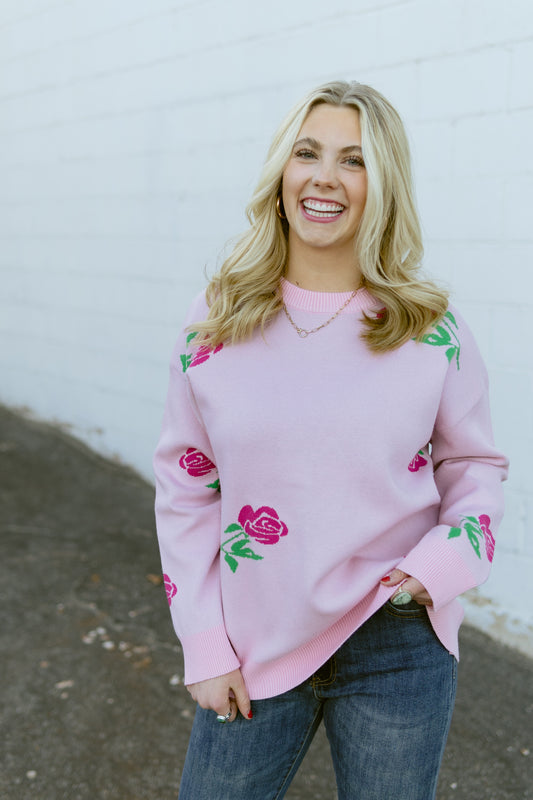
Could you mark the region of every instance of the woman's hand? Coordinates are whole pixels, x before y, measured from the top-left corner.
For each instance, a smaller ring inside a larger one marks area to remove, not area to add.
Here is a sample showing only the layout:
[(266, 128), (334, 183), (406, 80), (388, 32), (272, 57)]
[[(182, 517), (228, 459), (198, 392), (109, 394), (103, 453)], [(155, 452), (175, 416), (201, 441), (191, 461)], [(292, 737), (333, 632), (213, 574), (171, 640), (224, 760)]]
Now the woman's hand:
[(393, 569), (388, 575), (381, 579), (381, 584), (391, 587), (396, 586), (404, 581), (401, 588), (402, 590), (410, 593), (414, 601), (425, 606), (432, 606), (432, 600), (425, 588), (419, 581), (401, 570), (397, 569)]
[(224, 716), (231, 712), (228, 722), (234, 721), (238, 711), (247, 719), (252, 719), (251, 705), (248, 693), (240, 670), (238, 669), (227, 674), (186, 686), (193, 699), (204, 709), (211, 709), (218, 715)]

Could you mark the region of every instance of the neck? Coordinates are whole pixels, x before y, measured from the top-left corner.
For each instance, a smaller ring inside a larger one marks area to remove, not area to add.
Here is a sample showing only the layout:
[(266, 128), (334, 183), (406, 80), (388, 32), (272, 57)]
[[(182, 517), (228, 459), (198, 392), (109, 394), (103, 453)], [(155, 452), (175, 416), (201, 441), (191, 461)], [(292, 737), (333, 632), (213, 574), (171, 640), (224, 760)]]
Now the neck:
[(352, 248), (348, 254), (330, 253), (325, 250), (317, 252), (317, 248), (297, 248), (297, 253), (290, 247), (285, 274), (287, 280), (303, 289), (322, 292), (354, 292), (363, 285), (363, 277), (360, 269), (354, 258)]

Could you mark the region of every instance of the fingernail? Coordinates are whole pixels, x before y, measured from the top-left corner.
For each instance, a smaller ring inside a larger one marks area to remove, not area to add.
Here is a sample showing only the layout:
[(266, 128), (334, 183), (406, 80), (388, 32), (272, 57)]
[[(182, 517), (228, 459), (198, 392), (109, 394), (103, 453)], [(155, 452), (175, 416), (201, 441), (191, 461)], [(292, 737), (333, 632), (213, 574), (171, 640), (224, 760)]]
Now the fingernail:
[(247, 716), (248, 716), (248, 719), (252, 719), (253, 718), (253, 714), (251, 710), (250, 710)]
[(381, 579), (381, 582), (389, 582), (391, 580), (391, 576), (389, 574)]

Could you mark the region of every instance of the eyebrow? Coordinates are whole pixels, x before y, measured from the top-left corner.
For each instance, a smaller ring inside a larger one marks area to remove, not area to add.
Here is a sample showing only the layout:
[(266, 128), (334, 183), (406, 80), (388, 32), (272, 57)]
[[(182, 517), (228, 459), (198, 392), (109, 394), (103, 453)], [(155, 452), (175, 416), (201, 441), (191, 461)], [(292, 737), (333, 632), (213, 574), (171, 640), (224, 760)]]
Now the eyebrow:
[[(323, 149), (321, 143), (317, 140), (311, 137), (305, 137), (295, 142), (294, 148), (303, 145), (307, 145), (315, 149), (320, 151)], [(360, 145), (352, 144), (354, 145), (349, 145), (340, 149), (339, 153), (344, 153), (356, 151), (362, 153), (362, 149)]]

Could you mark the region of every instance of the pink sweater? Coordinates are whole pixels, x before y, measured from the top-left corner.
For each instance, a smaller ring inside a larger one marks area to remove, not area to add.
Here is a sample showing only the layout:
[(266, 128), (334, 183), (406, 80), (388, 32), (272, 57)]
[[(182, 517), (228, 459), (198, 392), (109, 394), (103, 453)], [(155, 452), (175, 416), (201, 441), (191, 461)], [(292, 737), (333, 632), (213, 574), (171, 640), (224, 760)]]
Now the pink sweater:
[[(379, 303), (363, 288), (333, 323), (306, 338), (300, 338), (283, 312), (245, 344), (194, 348), (194, 335), (185, 331), (179, 337), (170, 366), (170, 382), (161, 435), (154, 459), (157, 486), (156, 517), (167, 594), (174, 625), (183, 647), (187, 685), (240, 668), (253, 700), (278, 695), (308, 678), (357, 628), (388, 600), (394, 590), (379, 582), (395, 566), (417, 578), (428, 589), (434, 604), (428, 613), (437, 636), (448, 650), (458, 656), (457, 632), (464, 613), (457, 596), (487, 579), (494, 549), (494, 535), (501, 518), (503, 506), (501, 482), (507, 474), (507, 460), (492, 444), (486, 371), (471, 332), (454, 309), (419, 344), (411, 340), (395, 351), (374, 355), (360, 338), (363, 312), (379, 313)], [(283, 281), (284, 299), (296, 324), (309, 329), (327, 320), (348, 298), (349, 294), (309, 292)], [(203, 294), (192, 305), (185, 325), (206, 317), (207, 307)]]

